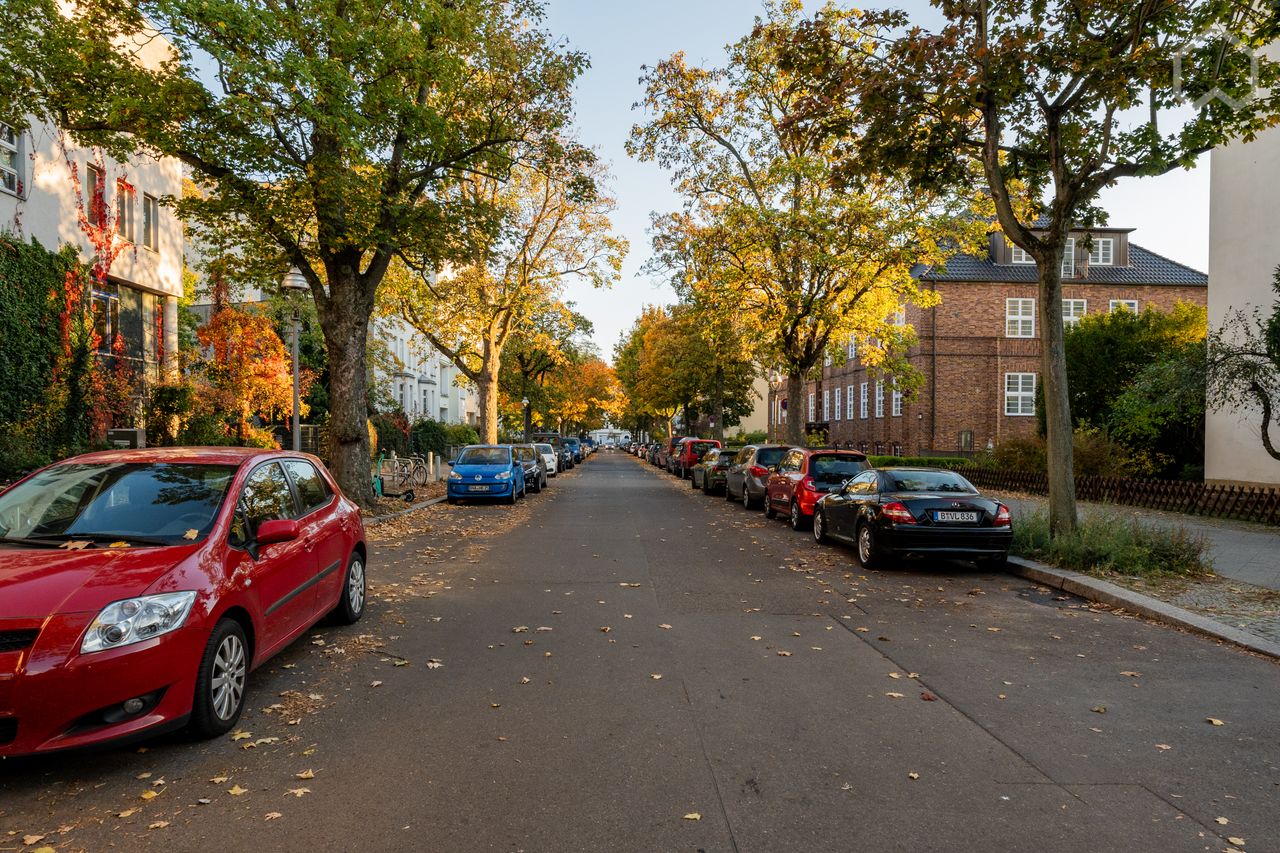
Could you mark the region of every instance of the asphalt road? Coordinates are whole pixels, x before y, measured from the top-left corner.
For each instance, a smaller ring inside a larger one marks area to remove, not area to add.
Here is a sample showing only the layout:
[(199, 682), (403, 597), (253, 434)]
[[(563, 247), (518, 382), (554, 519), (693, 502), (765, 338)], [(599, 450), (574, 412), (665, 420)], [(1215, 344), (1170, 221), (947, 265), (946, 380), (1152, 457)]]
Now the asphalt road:
[(433, 507), (376, 530), (371, 611), (354, 628), (318, 628), (255, 674), (240, 737), (195, 744), (171, 737), (144, 747), (0, 764), (0, 850), (36, 849), (539, 851), (1162, 851), (1280, 850), (1280, 667), (1230, 647), (1099, 609), (1005, 575), (982, 574), (963, 564), (916, 565), (864, 573), (846, 548), (824, 546), (618, 453), (603, 453), (519, 506)]

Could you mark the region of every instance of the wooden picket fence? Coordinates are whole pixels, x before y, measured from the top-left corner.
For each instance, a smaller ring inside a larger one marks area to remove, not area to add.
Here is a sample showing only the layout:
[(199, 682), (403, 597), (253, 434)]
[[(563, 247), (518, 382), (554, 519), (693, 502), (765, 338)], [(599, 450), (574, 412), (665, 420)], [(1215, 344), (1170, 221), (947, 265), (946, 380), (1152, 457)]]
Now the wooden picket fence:
[[(1116, 477), (1078, 476), (1075, 481), (1078, 500), (1111, 503), (1216, 518), (1238, 519), (1272, 525), (1280, 525), (1280, 489), (1177, 481), (1152, 480)], [(981, 489), (1016, 491), (1044, 495), (1048, 493), (1047, 475), (1040, 473), (1001, 470), (975, 466), (957, 465), (956, 469)]]

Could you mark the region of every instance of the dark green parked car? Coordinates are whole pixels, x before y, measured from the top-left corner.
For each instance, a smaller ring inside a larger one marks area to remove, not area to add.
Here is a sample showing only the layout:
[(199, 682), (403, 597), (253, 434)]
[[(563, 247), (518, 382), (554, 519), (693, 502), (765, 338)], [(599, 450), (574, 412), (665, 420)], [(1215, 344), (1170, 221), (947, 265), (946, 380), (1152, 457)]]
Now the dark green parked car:
[(713, 448), (705, 453), (697, 464), (691, 468), (692, 488), (701, 490), (708, 495), (721, 492), (725, 486), (727, 472), (740, 448), (735, 447)]

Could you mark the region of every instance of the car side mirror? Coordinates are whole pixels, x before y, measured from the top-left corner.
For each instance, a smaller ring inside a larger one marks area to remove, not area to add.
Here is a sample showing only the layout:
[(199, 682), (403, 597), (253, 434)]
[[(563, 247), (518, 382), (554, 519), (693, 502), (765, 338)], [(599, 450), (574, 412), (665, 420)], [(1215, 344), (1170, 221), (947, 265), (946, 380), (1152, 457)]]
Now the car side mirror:
[(255, 544), (263, 546), (291, 541), (297, 539), (299, 535), (299, 527), (297, 521), (290, 519), (273, 519), (264, 521), (259, 524), (255, 536)]
[(451, 467), (455, 466), (456, 460), (457, 459), (451, 459), (447, 461), (447, 465)]

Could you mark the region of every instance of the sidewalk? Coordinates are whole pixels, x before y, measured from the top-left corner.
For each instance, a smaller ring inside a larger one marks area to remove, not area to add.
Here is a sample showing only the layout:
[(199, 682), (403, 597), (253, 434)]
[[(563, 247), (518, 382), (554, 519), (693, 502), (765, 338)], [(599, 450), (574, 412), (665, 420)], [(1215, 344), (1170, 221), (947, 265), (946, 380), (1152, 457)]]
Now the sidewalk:
[[(1108, 576), (1106, 580), (1187, 610), (1204, 615), (1274, 643), (1280, 643), (1280, 530), (1251, 523), (1198, 517), (1125, 506), (1080, 502), (1081, 513), (1102, 510), (1125, 519), (1135, 518), (1148, 523), (1171, 527), (1178, 526), (1205, 537), (1213, 564), (1214, 576), (1201, 580), (1175, 578), (1145, 579), (1114, 575)], [(1015, 518), (1045, 507), (1046, 499), (1038, 496), (1001, 494)]]

